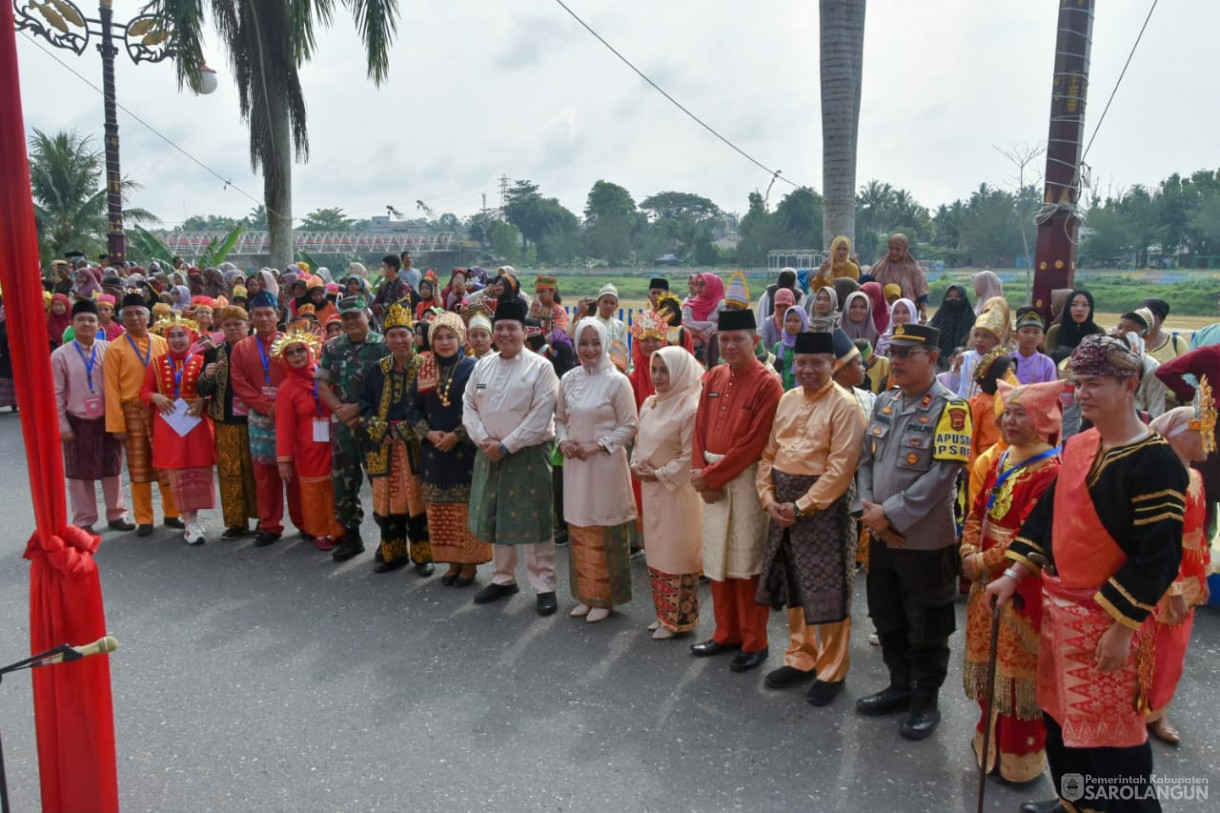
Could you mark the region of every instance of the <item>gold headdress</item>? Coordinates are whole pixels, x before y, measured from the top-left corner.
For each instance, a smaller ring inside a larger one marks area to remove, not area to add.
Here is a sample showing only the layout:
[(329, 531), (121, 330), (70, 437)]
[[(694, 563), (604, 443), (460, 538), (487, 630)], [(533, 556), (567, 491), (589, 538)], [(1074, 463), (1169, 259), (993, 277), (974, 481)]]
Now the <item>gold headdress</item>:
[(1200, 431), (1203, 452), (1209, 455), (1217, 449), (1215, 434), (1217, 415), (1213, 392), (1209, 382), (1206, 376), (1200, 376), (1192, 404), (1193, 416), (1189, 423), (1190, 429)]
[(984, 312), (979, 315), (973, 326), (975, 330), (982, 329), (990, 333), (997, 339), (1002, 342), (1006, 341), (1010, 332), (1010, 313), (1007, 303), (999, 297), (994, 297), (986, 303)]
[(663, 341), (667, 341), (668, 337), (669, 324), (658, 312), (650, 311), (644, 311), (635, 316), (631, 330), (634, 338), (637, 341), (647, 338), (654, 338)]
[(295, 344), (304, 344), (311, 350), (315, 359), (322, 344), (320, 337), (313, 331), (298, 325), (293, 325), (285, 332), (277, 336), (272, 345), (271, 352), (272, 357), (282, 362), (284, 361), (283, 353), (286, 348)]
[(155, 334), (163, 337), (171, 329), (177, 327), (183, 327), (189, 332), (195, 334), (199, 332), (198, 324), (193, 320), (176, 313), (158, 319), (150, 329)]
[(385, 317), (383, 323), (383, 332), (387, 332), (392, 329), (397, 328), (402, 328), (413, 329), (414, 323), (411, 312), (409, 307), (405, 306), (400, 302), (395, 302), (387, 308)]

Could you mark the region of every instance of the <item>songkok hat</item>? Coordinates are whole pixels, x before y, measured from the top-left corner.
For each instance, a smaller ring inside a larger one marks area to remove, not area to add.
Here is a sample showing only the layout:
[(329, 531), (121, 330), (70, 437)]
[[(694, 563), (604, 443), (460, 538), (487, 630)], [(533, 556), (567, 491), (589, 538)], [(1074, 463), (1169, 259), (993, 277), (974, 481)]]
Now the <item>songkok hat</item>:
[(832, 334), (823, 332), (805, 332), (795, 335), (795, 354), (833, 354), (834, 350)]
[(360, 295), (354, 295), (341, 298), (338, 302), (339, 314), (352, 313), (359, 313), (364, 312), (367, 308), (367, 302), (364, 296)]
[(552, 276), (538, 276), (535, 280), (535, 291), (548, 290), (557, 290), (557, 279)]
[(245, 321), (249, 321), (249, 316), (246, 310), (239, 306), (228, 306), (219, 311), (217, 322), (222, 325), (226, 321), (232, 320)]
[(496, 309), (493, 322), (498, 322), (502, 320), (515, 321), (520, 323), (524, 326), (527, 316), (525, 308), (518, 300), (514, 299), (509, 301), (499, 303)]
[(668, 280), (663, 277), (654, 277), (650, 279), (649, 285), (649, 289), (652, 290), (658, 289), (668, 291), (670, 288)]
[(998, 340), (1002, 341), (1008, 332), (1009, 326), (1006, 322), (1009, 314), (1002, 308), (993, 306), (984, 311), (976, 320), (974, 326), (975, 331), (981, 329), (990, 333)]
[(607, 295), (612, 296), (617, 300), (619, 296), (617, 288), (613, 283), (608, 283), (603, 285), (599, 292), (598, 297), (599, 300)]
[(1040, 438), (1049, 443), (1056, 443), (1062, 427), (1062, 405), (1061, 396), (1065, 390), (1065, 383), (1061, 381), (1053, 381), (1021, 386), (1015, 386), (1007, 381), (999, 380), (997, 384), (998, 400), (1004, 409), (1013, 406), (1021, 406), (1032, 420), (1034, 430)]
[[(412, 329), (414, 324), (409, 307), (402, 304), (401, 300), (390, 305), (386, 310), (383, 325), (383, 331), (387, 334), (393, 329)], [(346, 308), (341, 308), (340, 313), (353, 312)], [(350, 297), (347, 299), (364, 299), (361, 297)], [(357, 309), (357, 312), (362, 311), (363, 307)]]
[[(841, 329), (836, 328), (831, 335), (833, 343), (833, 351), (835, 358), (834, 369), (835, 373), (855, 358), (861, 355), (853, 340)], [(798, 334), (798, 348), (800, 335), (805, 334)]]
[(753, 330), (757, 329), (754, 311), (747, 309), (742, 310), (724, 310), (719, 312), (717, 326), (720, 331)]
[(140, 293), (130, 293), (125, 295), (120, 306), (123, 308), (131, 307), (148, 308), (148, 303)]
[(1071, 355), (1069, 367), (1074, 376), (1087, 375), (1107, 376), (1121, 378), (1141, 376), (1143, 367), (1140, 357), (1125, 342), (1110, 336), (1091, 334), (1083, 338)]
[(730, 277), (724, 300), (726, 305), (731, 307), (748, 308), (750, 301), (745, 275), (740, 271), (735, 271)]
[(940, 342), (940, 331), (932, 326), (911, 323), (895, 326), (891, 335), (891, 346), (907, 347), (918, 346), (925, 346), (932, 350), (938, 350)]
[(790, 288), (778, 288), (774, 295), (774, 305), (778, 306), (781, 305), (788, 307), (795, 306), (796, 302), (795, 294)]
[(261, 307), (267, 307), (277, 309), (277, 301), (275, 295), (266, 290), (261, 290), (249, 300), (249, 305), (252, 310)]
[(80, 313), (91, 314), (97, 316), (99, 313), (98, 307), (94, 301), (90, 299), (82, 299), (75, 302), (71, 309), (71, 316), (74, 317)]
[(1017, 317), (1015, 327), (1017, 331), (1027, 327), (1035, 327), (1045, 331), (1045, 324), (1039, 313), (1035, 309), (1030, 309)]

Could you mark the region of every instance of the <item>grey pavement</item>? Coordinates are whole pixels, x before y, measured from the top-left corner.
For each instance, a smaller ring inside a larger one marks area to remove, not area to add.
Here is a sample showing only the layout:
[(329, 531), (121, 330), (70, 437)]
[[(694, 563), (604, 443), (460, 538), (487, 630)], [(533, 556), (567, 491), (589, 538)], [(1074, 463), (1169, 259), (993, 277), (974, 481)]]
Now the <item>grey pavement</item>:
[[(560, 613), (548, 619), (537, 617), (529, 589), (496, 606), (473, 606), (474, 587), (457, 591), (407, 569), (381, 576), (372, 572), (372, 550), (342, 566), (293, 535), (266, 549), (218, 541), (219, 517), (212, 516), (208, 544), (189, 548), (178, 533), (162, 528), (151, 539), (106, 532), (99, 555), (110, 632), (122, 642), (111, 659), (121, 800), (125, 811), (363, 811), (374, 810), (471, 811), (974, 810), (977, 775), (969, 745), (978, 709), (961, 694), (961, 614), (950, 675), (941, 697), (943, 723), (929, 740), (913, 743), (898, 737), (899, 717), (862, 718), (853, 701), (887, 683), (878, 648), (870, 647), (862, 581), (856, 591), (851, 670), (845, 692), (827, 709), (808, 706), (800, 688), (780, 693), (763, 688), (762, 675), (781, 664), (787, 637), (782, 614), (772, 614), (770, 660), (763, 669), (742, 675), (729, 672), (727, 658), (693, 659), (687, 645), (711, 634), (711, 606), (705, 587), (700, 634), (669, 641), (650, 640), (650, 594), (643, 560), (633, 560), (633, 602), (599, 625), (568, 618), (567, 553), (560, 551)], [(1206, 609), (1197, 615), (1192, 650), (1171, 716), (1185, 735), (1180, 749), (1154, 744), (1156, 771), (1167, 776), (1204, 777), (1220, 799), (1220, 704), (1215, 683), (1220, 614)], [(6, 476), (0, 511), (7, 532), (0, 564), (0, 664), (28, 655), (28, 565), (20, 556), (33, 525), (18, 415), (0, 414), (0, 463)], [(18, 673), (0, 685), (0, 722), (14, 811), (37, 810), (38, 788), (29, 675)], [(988, 780), (987, 810), (1015, 811), (1019, 802), (1053, 796), (1049, 778), (1022, 788)], [(1201, 804), (1168, 806), (1168, 810), (1210, 809)], [(376, 538), (371, 516), (365, 524), (366, 541)]]

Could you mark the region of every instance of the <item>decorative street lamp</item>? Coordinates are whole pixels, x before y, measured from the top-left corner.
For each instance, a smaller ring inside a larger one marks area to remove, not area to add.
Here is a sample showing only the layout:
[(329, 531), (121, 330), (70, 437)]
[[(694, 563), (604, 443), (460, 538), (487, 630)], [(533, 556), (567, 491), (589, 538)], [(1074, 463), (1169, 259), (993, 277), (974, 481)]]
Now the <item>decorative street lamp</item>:
[[(125, 260), (125, 238), (122, 215), (122, 198), (114, 64), (118, 49), (115, 41), (121, 41), (133, 63), (160, 62), (177, 54), (171, 35), (160, 17), (142, 14), (126, 23), (114, 23), (111, 0), (100, 0), (99, 19), (86, 18), (78, 7), (69, 0), (12, 0), (17, 30), (29, 31), (40, 36), (55, 47), (70, 50), (82, 56), (93, 36), (99, 36), (98, 49), (102, 56), (105, 121), (105, 148), (108, 221), (108, 252), (110, 264)], [(193, 89), (196, 93), (209, 94), (217, 87), (215, 72), (205, 66), (200, 80)]]

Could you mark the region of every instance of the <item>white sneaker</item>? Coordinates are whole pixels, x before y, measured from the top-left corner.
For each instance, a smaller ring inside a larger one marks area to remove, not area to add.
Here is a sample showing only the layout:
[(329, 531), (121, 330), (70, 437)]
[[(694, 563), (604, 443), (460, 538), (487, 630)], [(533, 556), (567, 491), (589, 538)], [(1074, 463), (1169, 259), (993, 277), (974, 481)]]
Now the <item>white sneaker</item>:
[(187, 543), (193, 545), (203, 544), (205, 540), (202, 524), (197, 520), (186, 523), (184, 535)]

